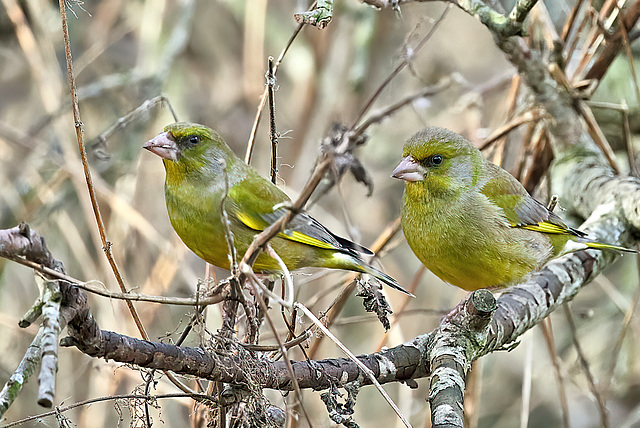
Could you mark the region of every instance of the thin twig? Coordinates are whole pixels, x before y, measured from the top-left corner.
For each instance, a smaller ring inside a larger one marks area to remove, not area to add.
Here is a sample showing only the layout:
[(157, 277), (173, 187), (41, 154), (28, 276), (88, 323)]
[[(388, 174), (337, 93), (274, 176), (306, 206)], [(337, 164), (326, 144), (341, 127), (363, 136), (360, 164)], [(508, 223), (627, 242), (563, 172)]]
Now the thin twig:
[[(66, 13), (66, 5), (65, 0), (59, 0), (59, 5), (62, 23), (67, 70), (67, 74), (72, 104), (72, 109), (75, 126), (77, 141), (88, 191), (104, 252), (122, 293), (126, 293), (127, 291), (124, 281), (113, 256), (111, 246), (113, 245), (107, 240), (105, 228), (98, 202), (89, 166), (84, 139), (84, 126), (81, 120), (75, 82)], [(144, 339), (148, 339), (148, 335), (136, 310), (132, 302), (127, 300), (126, 304), (139, 331)]]
[(583, 46), (582, 55), (580, 62), (574, 74), (574, 78), (583, 74), (587, 66), (591, 63), (594, 56), (598, 49), (605, 39), (604, 34), (609, 28), (617, 16), (618, 10), (614, 6), (617, 2), (617, 0), (605, 0), (605, 1), (598, 14), (593, 17), (593, 24), (590, 32), (586, 39), (587, 39)]
[[(279, 296), (272, 291), (267, 288), (259, 279), (248, 264), (242, 262), (239, 266), (239, 270), (254, 287), (261, 290), (265, 294), (269, 297), (283, 306), (290, 308), (292, 307), (292, 302), (288, 302), (284, 300)], [(255, 298), (258, 299), (258, 297)]]
[(276, 185), (278, 172), (277, 163), (277, 159), (278, 137), (276, 128), (275, 111), (275, 85), (276, 81), (273, 61), (273, 57), (268, 57), (268, 70), (266, 75), (269, 107), (270, 128), (271, 158), (270, 178), (272, 183)]
[[(566, 65), (573, 62), (573, 56), (576, 51), (581, 40), (580, 35), (584, 33), (584, 29), (589, 25), (590, 21), (589, 17), (593, 14), (593, 10), (591, 7), (587, 7), (580, 23), (574, 33), (571, 43), (568, 43), (568, 47), (565, 49), (564, 60)], [(572, 77), (576, 77), (575, 72)]]
[[(406, 311), (406, 307), (408, 306), (409, 302), (414, 299), (408, 295), (405, 295), (399, 309), (397, 311), (391, 323), (390, 328), (386, 331), (384, 333), (381, 340), (376, 348), (376, 352), (381, 350), (385, 346), (386, 346), (391, 333), (393, 329), (399, 321), (402, 314)], [(407, 289), (410, 293), (415, 294), (418, 286), (423, 276), (426, 271), (426, 267), (422, 264), (414, 276), (412, 281)]]
[(630, 171), (630, 175), (636, 177), (640, 177), (635, 158), (634, 148), (631, 142), (631, 134), (629, 120), (629, 111), (627, 106), (623, 104), (621, 111), (621, 118), (623, 129), (622, 135), (623, 143), (626, 149)]
[(207, 297), (191, 298), (169, 297), (148, 295), (129, 292), (120, 293), (108, 291), (103, 288), (88, 282), (84, 282), (65, 274), (63, 274), (40, 264), (25, 259), (21, 257), (11, 257), (10, 260), (28, 267), (48, 276), (63, 280), (85, 291), (108, 298), (129, 301), (137, 301), (162, 304), (168, 304), (182, 306), (192, 306), (196, 305), (205, 306), (220, 303), (224, 298), (223, 294), (217, 293)]
[(382, 387), (371, 370), (366, 366), (340, 341), (331, 332), (310, 310), (300, 303), (296, 302), (294, 306), (304, 312), (307, 317), (327, 336), (354, 362), (363, 373), (372, 383), (398, 416), (405, 426), (410, 428), (411, 426), (408, 421), (397, 406)]
[[(611, 360), (602, 385), (601, 390), (604, 396), (608, 397), (615, 373), (615, 371), (624, 339), (629, 329), (631, 320), (640, 300), (640, 285), (638, 285), (635, 291), (630, 305), (623, 319), (621, 329), (614, 346), (610, 353), (611, 357)], [(640, 256), (637, 256), (637, 263), (640, 268)]]
[(117, 131), (125, 127), (142, 113), (147, 111), (159, 104), (166, 105), (169, 109), (174, 121), (178, 121), (177, 115), (168, 99), (165, 96), (162, 95), (146, 100), (139, 106), (122, 117), (121, 117), (106, 130), (97, 137), (98, 140), (105, 144), (108, 139)]
[[(614, 59), (618, 57), (619, 50), (622, 48), (621, 41), (621, 34), (619, 31), (608, 38), (606, 46), (601, 52), (596, 60), (588, 63), (591, 65), (584, 77), (588, 79), (597, 79), (599, 82), (611, 65)], [(620, 18), (620, 22), (624, 22), (625, 28), (632, 29), (640, 17), (640, 0), (634, 0), (626, 9)], [(634, 34), (630, 34), (628, 38), (631, 43), (639, 33), (635, 32)]]
[[(239, 344), (246, 349), (252, 351), (257, 352), (261, 352), (280, 351), (282, 347), (278, 344), (274, 345), (265, 345), (243, 344)], [(313, 334), (309, 331), (304, 331), (302, 334), (295, 338), (282, 344), (286, 349), (296, 346), (304, 342), (309, 339)]]
[(630, 175), (638, 178), (639, 174), (635, 159), (633, 144), (631, 144), (631, 134), (629, 120), (629, 109), (625, 102), (618, 104), (606, 102), (602, 102), (588, 101), (587, 103), (592, 109), (597, 108), (614, 110), (619, 112), (621, 116), (621, 122), (622, 130), (621, 135), (623, 143), (626, 149), (628, 163), (630, 170)]
[(271, 257), (276, 260), (282, 272), (282, 281), (287, 290), (286, 295), (286, 300), (284, 297), (280, 300), (284, 300), (286, 307), (291, 308), (292, 306), (295, 295), (295, 291), (291, 274), (288, 268), (282, 259), (268, 243), (266, 249), (266, 253)]
[(566, 44), (572, 28), (576, 20), (576, 18), (581, 7), (585, 0), (578, 0), (574, 5), (568, 18), (566, 19), (560, 36), (564, 44)]
[(419, 51), (433, 35), (443, 21), (450, 9), (451, 5), (446, 5), (442, 13), (428, 33), (419, 41), (415, 48), (407, 49), (405, 57), (380, 85), (373, 94), (367, 101), (349, 130), (348, 134), (356, 129), (357, 125), (372, 106), (376, 99), (380, 96), (382, 92), (393, 79), (408, 65), (409, 65), (415, 56)]
[(471, 366), (467, 373), (465, 385), (463, 407), (464, 405), (464, 422), (463, 424), (465, 428), (477, 428), (480, 414), (482, 391), (482, 366), (483, 360), (477, 359), (471, 363)]
[(229, 269), (234, 277), (236, 277), (238, 272), (237, 253), (234, 243), (234, 238), (233, 233), (231, 230), (231, 224), (225, 208), (225, 204), (227, 200), (229, 191), (229, 182), (226, 161), (220, 160), (223, 165), (223, 172), (225, 188), (224, 194), (220, 201), (221, 221), (225, 234), (225, 238), (227, 245), (227, 252), (229, 260)]
[(323, 177), (325, 171), (330, 164), (330, 160), (326, 159), (317, 164), (311, 176), (303, 188), (297, 199), (289, 208), (290, 208), (285, 214), (255, 237), (245, 253), (240, 263), (242, 265), (243, 263), (252, 266), (258, 256), (270, 240), (283, 230), (286, 225), (298, 212), (300, 212)]
[(534, 339), (529, 335), (522, 339), (526, 341), (524, 365), (524, 371), (522, 383), (522, 401), (520, 415), (520, 423), (519, 428), (527, 428), (530, 413), (531, 399), (531, 390), (532, 382)]
[[(619, 19), (619, 30), (622, 37), (622, 42), (628, 62), (630, 70), (631, 78), (634, 87), (636, 98), (636, 102), (640, 104), (640, 88), (638, 84), (637, 76), (635, 68), (635, 63), (631, 49), (630, 42), (625, 24), (624, 19)], [(616, 2), (616, 8), (620, 8)]]
[(268, 308), (264, 301), (260, 296), (259, 290), (255, 281), (249, 281), (250, 285), (252, 286), (255, 297), (258, 302), (273, 333), (275, 338), (278, 343), (279, 349), (284, 357), (285, 364), (291, 377), (292, 384), (298, 398), (301, 407), (309, 426), (312, 426), (310, 419), (305, 407), (302, 402), (302, 392), (288, 355), (287, 349), (278, 334), (276, 327), (268, 313)]
[(52, 416), (80, 407), (107, 401), (130, 400), (150, 400), (154, 401), (158, 399), (183, 398), (190, 398), (204, 400), (212, 402), (216, 400), (209, 395), (196, 393), (167, 393), (169, 394), (147, 395), (136, 394), (116, 395), (112, 395), (94, 398), (73, 403), (67, 406), (61, 407), (56, 407), (54, 410), (25, 418), (2, 426), (2, 428), (10, 428), (16, 426), (22, 425), (28, 422), (39, 421), (45, 417)]
[[(248, 141), (244, 159), (245, 163), (250, 164), (254, 146), (258, 126), (260, 122), (260, 117), (266, 103), (268, 91), (268, 87), (265, 87), (258, 106)], [(272, 69), (274, 76), (285, 55), (288, 51), (295, 39), (301, 31), (305, 24), (299, 24), (298, 26), (289, 39), (286, 45), (280, 54)], [(309, 8), (311, 11), (315, 6), (315, 2)]]
[(452, 80), (449, 76), (446, 76), (433, 86), (427, 87), (415, 94), (410, 95), (387, 107), (371, 115), (360, 125), (353, 130), (352, 138), (355, 138), (362, 134), (368, 127), (375, 123), (378, 123), (398, 110), (406, 105), (411, 103), (418, 99), (436, 95), (451, 86)]
[[(332, 302), (324, 313), (325, 315), (324, 319), (326, 327), (331, 327), (340, 314), (344, 307), (348, 298), (352, 295), (356, 286), (355, 279), (358, 274), (350, 274), (345, 281), (341, 291)], [(390, 225), (389, 224), (372, 245), (371, 250), (375, 253), (379, 253), (399, 231), (401, 226), (401, 218), (397, 217)], [(309, 358), (313, 359), (318, 351), (322, 340), (324, 336), (319, 336), (312, 344), (308, 353)]]
[(590, 135), (595, 143), (602, 151), (606, 159), (613, 170), (616, 174), (620, 174), (620, 168), (618, 167), (615, 155), (600, 126), (597, 122), (593, 113), (587, 104), (581, 100), (577, 100), (577, 110), (585, 120)]
[(562, 414), (563, 427), (570, 428), (568, 403), (564, 383), (564, 377), (563, 377), (554, 341), (550, 318), (545, 318), (539, 325), (541, 327), (547, 348), (554, 370)]
[[(595, 118), (587, 103), (581, 99), (575, 98), (575, 107), (587, 124), (587, 128), (594, 142), (602, 152), (612, 169), (618, 174), (620, 174), (620, 169), (617, 164), (615, 154)], [(550, 64), (549, 69), (550, 75), (571, 94), (573, 92), (571, 84), (567, 79), (563, 71), (559, 68), (557, 64)]]
[(572, 340), (578, 356), (579, 361), (587, 379), (590, 389), (597, 403), (600, 417), (601, 425), (602, 428), (608, 428), (609, 426), (606, 404), (602, 396), (596, 386), (595, 380), (592, 374), (577, 337), (577, 331), (574, 320), (567, 302), (563, 302), (563, 307), (567, 321)]
[(497, 140), (505, 136), (512, 131), (522, 125), (534, 122), (537, 122), (545, 117), (545, 113), (537, 110), (529, 110), (523, 114), (512, 119), (510, 121), (498, 128), (479, 145), (479, 150), (484, 150)]

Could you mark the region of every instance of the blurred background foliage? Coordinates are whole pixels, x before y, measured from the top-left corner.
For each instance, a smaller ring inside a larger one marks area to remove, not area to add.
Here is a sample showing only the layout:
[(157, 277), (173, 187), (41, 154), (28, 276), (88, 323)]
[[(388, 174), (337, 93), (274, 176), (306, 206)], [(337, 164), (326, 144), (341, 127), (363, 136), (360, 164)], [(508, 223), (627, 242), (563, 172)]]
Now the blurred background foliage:
[[(309, 7), (302, 1), (89, 0), (67, 2), (77, 16), (68, 15), (82, 119), (94, 178), (114, 255), (131, 289), (146, 294), (192, 296), (206, 265), (183, 246), (171, 228), (164, 208), (162, 162), (141, 149), (142, 144), (174, 119), (162, 103), (149, 103), (125, 125), (107, 133), (122, 118), (147, 101), (164, 94), (181, 120), (201, 122), (217, 129), (236, 152), (243, 157), (264, 84), (267, 56), (278, 56), (297, 27), (292, 15)], [(118, 290), (102, 251), (81, 168), (71, 113), (58, 3), (44, 0), (2, 0), (0, 10), (0, 228), (9, 228), (24, 220), (45, 237), (50, 248), (72, 276)], [(357, 153), (375, 183), (372, 196), (349, 176), (309, 210), (335, 232), (370, 246), (399, 215), (403, 183), (389, 178), (407, 137), (427, 125), (446, 126), (478, 142), (507, 120), (509, 87), (515, 73), (480, 22), (453, 7), (439, 28), (407, 68), (386, 87), (373, 106), (374, 112), (450, 75), (455, 82), (439, 95), (418, 100), (368, 129), (369, 141)], [(401, 17), (390, 9), (379, 11), (353, 0), (336, 1), (334, 21), (323, 31), (307, 26), (294, 41), (277, 74), (276, 121), (280, 134), (279, 183), (292, 197), (303, 187), (319, 151), (319, 144), (335, 122), (351, 125), (378, 86), (430, 30), (446, 6), (439, 2), (403, 4)], [(612, 427), (640, 426), (640, 326), (634, 317), (619, 355), (610, 355), (639, 282), (634, 257), (627, 257), (579, 294), (571, 306), (577, 321), (577, 334), (595, 378), (604, 382), (613, 360), (617, 363), (608, 405)], [(539, 328), (526, 333), (516, 350), (487, 356), (474, 369), (481, 381), (473, 393), (477, 408), (471, 414), (480, 427), (513, 427), (519, 424), (525, 378), (531, 376), (529, 427), (561, 426), (561, 412), (552, 361)], [(388, 295), (398, 320), (387, 335), (373, 315), (366, 314), (359, 299), (352, 297), (332, 329), (354, 353), (371, 353), (383, 345), (394, 346), (435, 328), (440, 317), (465, 295), (422, 269), (399, 232), (380, 256), (383, 269), (407, 287), (417, 282), (416, 297), (399, 313), (405, 297), (391, 290)], [(56, 402), (67, 404), (97, 396), (128, 393), (143, 383), (141, 373), (133, 368), (90, 358), (73, 349), (61, 349)], [(0, 380), (8, 380), (37, 329), (19, 329), (16, 322), (40, 293), (32, 271), (0, 259)], [(600, 426), (597, 408), (582, 372), (564, 315), (559, 311), (551, 317), (572, 427)], [(317, 313), (328, 309), (347, 273), (311, 271), (295, 274), (300, 300)], [(154, 340), (174, 340), (192, 312), (186, 308), (138, 303), (143, 322)], [(638, 105), (628, 61), (620, 57), (593, 98), (630, 107), (633, 122)], [(120, 418), (137, 420), (136, 408), (125, 402), (105, 402), (65, 413), (77, 427), (115, 426)], [(429, 426), (428, 381), (421, 379), (417, 390), (398, 383), (384, 386), (414, 426)], [(362, 426), (398, 426), (399, 421), (374, 388), (363, 388), (358, 397), (355, 418)], [(124, 303), (90, 295), (91, 306), (101, 328), (138, 336)], [(160, 401), (153, 419), (168, 426), (187, 426), (194, 404), (185, 399)], [(37, 384), (33, 379), (6, 415), (8, 422), (43, 411), (35, 403)], [(269, 165), (268, 120), (263, 113), (251, 164), (267, 176)], [(516, 172), (529, 152), (522, 148), (521, 132), (505, 143), (505, 166)], [(625, 165), (618, 113), (596, 111)], [(303, 400), (315, 426), (332, 426), (317, 393), (306, 391)], [(187, 342), (196, 347), (220, 326), (220, 310), (213, 306), (206, 311), (206, 323)], [(559, 32), (573, 4), (565, 1), (546, 5)], [(325, 339), (314, 358), (342, 356), (334, 344)], [(156, 385), (156, 393), (176, 391), (164, 378)], [(268, 393), (273, 404), (284, 407), (282, 394)], [(264, 328), (263, 343), (273, 343), (271, 332)], [(217, 270), (218, 280), (228, 274)], [(305, 358), (295, 349), (294, 358)]]

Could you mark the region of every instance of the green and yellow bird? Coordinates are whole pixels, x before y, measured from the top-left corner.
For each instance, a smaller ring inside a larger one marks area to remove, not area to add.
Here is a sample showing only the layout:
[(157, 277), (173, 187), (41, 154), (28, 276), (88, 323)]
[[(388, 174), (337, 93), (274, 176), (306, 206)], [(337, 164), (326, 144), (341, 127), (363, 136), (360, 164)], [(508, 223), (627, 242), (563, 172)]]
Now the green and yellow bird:
[[(222, 220), (222, 204), (229, 219), (229, 226), (238, 255), (242, 256), (256, 235), (285, 214), (291, 202), (289, 197), (279, 188), (263, 177), (253, 168), (238, 158), (217, 133), (208, 127), (193, 123), (175, 123), (165, 127), (163, 132), (145, 144), (144, 148), (161, 157), (166, 170), (165, 193), (166, 205), (171, 224), (186, 246), (208, 263), (226, 269), (230, 268), (227, 242)], [(306, 213), (300, 213), (291, 220), (284, 230), (270, 241), (271, 246), (291, 271), (305, 267), (318, 267), (349, 270), (369, 274), (396, 289), (408, 294), (394, 279), (366, 263), (360, 254), (373, 255), (370, 250), (332, 233), (320, 223)], [(258, 257), (253, 267), (257, 273), (281, 273), (281, 269), (276, 260), (263, 252)], [(227, 183), (229, 192), (225, 196)]]
[(485, 288), (505, 287), (522, 282), (528, 274), (539, 269), (550, 260), (564, 254), (588, 248), (635, 252), (621, 247), (592, 241), (583, 232), (569, 227), (556, 215), (528, 194), (524, 187), (508, 172), (485, 159), (479, 150), (462, 136), (443, 128), (429, 127), (417, 133), (408, 140), (403, 149), (403, 158), (391, 175), (406, 182), (402, 210), (402, 228), (408, 244), (423, 264), (443, 281), (470, 291)]

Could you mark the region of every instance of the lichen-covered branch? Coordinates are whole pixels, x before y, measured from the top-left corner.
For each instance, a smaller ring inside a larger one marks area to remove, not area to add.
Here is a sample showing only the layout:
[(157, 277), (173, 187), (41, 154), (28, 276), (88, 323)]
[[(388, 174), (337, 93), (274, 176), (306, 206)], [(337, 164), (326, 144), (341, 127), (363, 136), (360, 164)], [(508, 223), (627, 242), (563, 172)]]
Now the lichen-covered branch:
[[(9, 380), (5, 384), (0, 392), (0, 418), (17, 397), (24, 386), (40, 366), (39, 383), (39, 396), (38, 403), (45, 407), (51, 407), (55, 390), (55, 375), (58, 367), (57, 354), (57, 345), (58, 335), (64, 324), (64, 318), (60, 323), (61, 297), (60, 288), (67, 284), (63, 281), (50, 281), (45, 284), (42, 297), (38, 299), (27, 315), (21, 319), (20, 326), (24, 328), (30, 324), (31, 319), (43, 314), (43, 323), (34, 339), (25, 352), (21, 361)], [(0, 257), (12, 259), (22, 257), (64, 274), (63, 264), (53, 257), (47, 247), (44, 239), (30, 228), (25, 222), (11, 229), (0, 230)]]
[(293, 15), (298, 24), (306, 24), (315, 26), (319, 29), (323, 29), (331, 22), (333, 15), (333, 0), (317, 0), (316, 6), (313, 10), (297, 13)]
[(58, 369), (58, 340), (61, 329), (60, 319), (61, 296), (59, 282), (55, 280), (45, 281), (43, 292), (43, 299), (44, 303), (42, 311), (43, 322), (41, 328), (43, 332), (42, 339), (42, 355), (40, 371), (38, 378), (39, 387), (38, 402), (43, 407), (52, 408), (55, 395), (55, 379)]
[[(432, 380), (433, 389), (430, 398), (433, 407), (439, 409), (434, 415), (434, 426), (459, 426), (461, 413), (454, 403), (461, 403), (465, 375), (471, 362), (487, 353), (503, 349), (543, 319), (561, 303), (569, 300), (615, 258), (615, 254), (591, 250), (573, 254), (554, 261), (525, 284), (507, 290), (498, 300), (495, 315), (485, 329), (486, 322), (468, 324), (470, 320), (479, 319), (461, 311), (450, 314), (435, 331), (418, 337), (407, 343), (376, 353), (357, 357), (381, 383), (402, 382), (413, 385), (412, 380), (438, 373)], [(291, 390), (293, 383), (285, 362), (268, 360), (259, 352), (250, 351), (235, 341), (219, 337), (228, 344), (214, 349), (188, 348), (136, 339), (100, 329), (93, 318), (84, 292), (62, 280), (61, 285), (62, 301), (61, 312), (68, 325), (69, 337), (62, 340), (63, 346), (75, 346), (86, 354), (144, 367), (166, 370), (232, 384), (250, 382), (260, 388)], [(300, 388), (323, 389), (342, 387), (355, 381), (363, 385), (371, 383), (351, 359), (340, 358), (315, 361), (290, 362)], [(47, 260), (54, 265), (59, 265), (48, 252), (41, 237), (25, 226), (0, 231), (0, 254), (11, 259), (18, 253), (34, 260)], [(601, 205), (587, 223), (590, 233), (609, 242), (628, 243), (631, 238), (626, 222), (620, 221), (616, 204)], [(626, 189), (633, 194), (618, 193), (618, 198), (637, 197), (638, 180), (628, 179)], [(586, 186), (584, 192), (600, 193), (598, 185)], [(582, 197), (598, 201), (598, 197), (585, 193)], [(33, 242), (40, 250), (33, 250)]]
[(463, 392), (465, 388), (465, 378), (474, 358), (472, 351), (482, 349), (487, 340), (489, 331), (487, 327), (496, 309), (496, 300), (488, 290), (478, 290), (460, 303), (443, 321), (434, 335), (427, 351), (431, 373), (429, 401), (431, 406), (432, 424), (437, 427), (454, 426), (463, 426)]
[(21, 390), (33, 375), (37, 369), (42, 355), (42, 343), (43, 329), (40, 329), (25, 352), (19, 364), (5, 384), (0, 392), (0, 418), (4, 415), (11, 405), (19, 395)]

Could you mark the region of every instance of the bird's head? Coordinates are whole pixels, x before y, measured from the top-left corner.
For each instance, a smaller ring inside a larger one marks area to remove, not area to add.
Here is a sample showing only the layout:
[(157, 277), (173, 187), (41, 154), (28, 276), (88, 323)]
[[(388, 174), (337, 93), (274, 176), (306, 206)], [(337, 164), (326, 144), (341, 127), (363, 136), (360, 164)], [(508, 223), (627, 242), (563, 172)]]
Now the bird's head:
[(192, 123), (178, 122), (166, 126), (163, 132), (145, 143), (143, 147), (148, 150), (164, 159), (175, 162), (179, 162), (185, 159), (193, 159), (203, 155), (208, 149), (222, 141), (220, 136), (213, 130), (203, 125)]
[(463, 137), (447, 129), (436, 127), (429, 127), (417, 133), (408, 140), (403, 149), (403, 158), (392, 173), (392, 177), (403, 180), (407, 183), (407, 187), (420, 187), (432, 194), (458, 192), (462, 191), (476, 184), (479, 177), (484, 159), (479, 151), (468, 141)]
[(187, 174), (219, 173), (223, 167), (237, 158), (218, 134), (207, 126), (194, 123), (177, 122), (166, 126), (163, 132), (145, 143), (143, 147), (162, 158), (168, 175), (179, 174)]

